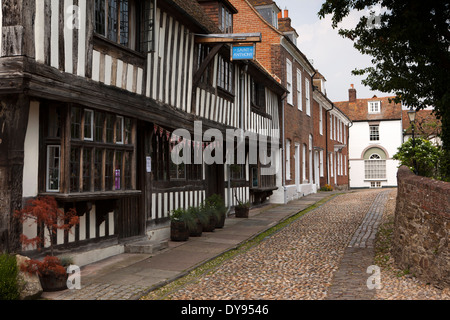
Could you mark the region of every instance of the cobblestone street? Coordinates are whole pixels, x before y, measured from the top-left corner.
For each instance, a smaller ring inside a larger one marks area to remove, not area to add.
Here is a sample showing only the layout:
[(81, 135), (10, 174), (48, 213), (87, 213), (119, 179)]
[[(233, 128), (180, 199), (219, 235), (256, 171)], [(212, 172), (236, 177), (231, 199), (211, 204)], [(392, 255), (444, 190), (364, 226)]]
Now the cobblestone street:
[[(380, 290), (368, 290), (366, 282), (370, 275), (366, 272), (368, 267), (374, 264), (374, 247), (375, 236), (382, 219), (385, 208), (390, 208), (388, 214), (392, 215), (395, 204), (396, 190), (365, 190), (341, 195), (305, 215), (277, 233), (246, 252), (225, 262), (215, 270), (199, 278), (191, 283), (168, 294), (163, 298), (178, 300), (239, 300), (243, 299), (254, 300), (262, 299), (273, 300), (325, 299), (330, 300), (390, 299), (394, 296), (398, 299), (426, 298), (431, 299), (449, 299), (449, 294), (430, 286), (424, 285), (412, 278), (401, 278), (397, 282), (391, 271), (381, 272), (381, 285), (386, 278), (390, 283)], [(150, 294), (147, 299), (160, 298)], [(407, 281), (406, 290), (402, 286)]]

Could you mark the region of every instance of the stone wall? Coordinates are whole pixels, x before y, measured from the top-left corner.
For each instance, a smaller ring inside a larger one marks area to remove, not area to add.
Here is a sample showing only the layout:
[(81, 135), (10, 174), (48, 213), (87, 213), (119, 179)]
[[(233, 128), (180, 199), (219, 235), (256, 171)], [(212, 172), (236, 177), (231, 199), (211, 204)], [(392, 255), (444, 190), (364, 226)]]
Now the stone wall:
[(403, 270), (407, 269), (417, 277), (440, 288), (450, 287), (450, 245), (449, 241), (450, 225), (450, 183), (430, 179), (414, 175), (407, 167), (403, 166), (398, 170), (397, 178), (398, 182), (398, 192), (395, 219), (393, 246), (393, 256), (398, 267)]

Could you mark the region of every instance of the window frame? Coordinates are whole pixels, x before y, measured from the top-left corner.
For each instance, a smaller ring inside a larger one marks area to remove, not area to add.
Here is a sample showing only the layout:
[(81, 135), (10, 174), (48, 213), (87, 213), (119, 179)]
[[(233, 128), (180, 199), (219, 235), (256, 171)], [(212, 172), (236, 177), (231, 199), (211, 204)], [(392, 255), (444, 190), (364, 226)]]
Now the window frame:
[[(156, 15), (156, 0), (139, 1), (137, 0), (95, 0), (94, 7), (94, 33), (99, 36), (119, 46), (142, 53), (154, 52), (155, 27)], [(125, 44), (122, 39), (123, 33), (123, 27), (121, 22), (125, 20), (122, 15), (123, 9), (122, 4), (127, 2), (127, 16), (126, 21), (127, 35), (127, 41)], [(114, 21), (114, 24), (119, 24), (118, 30), (110, 29), (111, 21)], [(114, 17), (110, 15), (110, 9), (113, 2), (115, 12)]]
[(311, 107), (310, 90), (310, 82), (306, 77), (305, 79), (305, 101), (306, 107), (305, 105), (306, 110), (306, 114), (307, 116), (311, 116)]
[(297, 104), (298, 110), (303, 111), (303, 97), (302, 80), (302, 75), (301, 70), (297, 68)]
[(287, 103), (293, 106), (293, 92), (292, 73), (292, 62), (288, 59), (286, 59), (286, 87), (288, 91), (288, 94), (286, 99)]
[(368, 113), (371, 114), (376, 114), (381, 112), (381, 102), (379, 101), (369, 101), (368, 104)]
[[(380, 140), (380, 136), (379, 125), (369, 125), (369, 140), (372, 142), (379, 142)], [(373, 129), (377, 128), (376, 129), (376, 130)]]
[[(45, 191), (48, 192), (56, 193), (60, 192), (61, 184), (61, 145), (51, 144), (50, 144), (46, 146), (46, 174)], [(58, 188), (56, 189), (52, 189), (49, 187), (51, 182), (50, 175), (50, 149), (53, 148), (57, 148), (58, 150), (58, 179), (57, 177), (58, 184)]]

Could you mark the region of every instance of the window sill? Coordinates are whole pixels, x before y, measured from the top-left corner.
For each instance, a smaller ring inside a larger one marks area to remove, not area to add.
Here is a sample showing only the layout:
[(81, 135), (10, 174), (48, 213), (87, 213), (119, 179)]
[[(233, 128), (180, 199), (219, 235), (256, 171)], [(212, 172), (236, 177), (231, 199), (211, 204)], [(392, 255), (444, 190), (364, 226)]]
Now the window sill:
[(132, 196), (139, 196), (142, 192), (139, 190), (131, 190), (127, 191), (105, 191), (93, 192), (67, 193), (45, 192), (39, 193), (39, 196), (51, 196), (58, 200), (63, 202), (76, 201), (86, 201), (101, 200), (122, 198)]
[(101, 35), (94, 33), (94, 49), (102, 52), (103, 53), (108, 54), (114, 57), (122, 60), (127, 63), (144, 67), (145, 63), (146, 55), (142, 53), (129, 48), (120, 44), (114, 42)]

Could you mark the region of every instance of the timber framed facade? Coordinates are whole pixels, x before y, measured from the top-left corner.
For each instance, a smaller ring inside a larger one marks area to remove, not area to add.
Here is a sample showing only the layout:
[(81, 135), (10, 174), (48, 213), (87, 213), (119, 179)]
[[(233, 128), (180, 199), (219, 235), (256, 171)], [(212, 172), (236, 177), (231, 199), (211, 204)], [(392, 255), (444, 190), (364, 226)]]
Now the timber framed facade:
[[(170, 213), (173, 209), (198, 205), (209, 196), (216, 193), (222, 195), (227, 206), (233, 207), (237, 200), (256, 202), (264, 201), (277, 187), (274, 176), (261, 176), (261, 163), (250, 165), (248, 159), (239, 172), (231, 172), (229, 166), (221, 164), (196, 164), (174, 165), (170, 159), (172, 133), (179, 128), (187, 129), (194, 137), (194, 121), (202, 121), (203, 130), (216, 129), (224, 134), (227, 129), (240, 129), (280, 142), (281, 101), (286, 89), (270, 76), (258, 63), (251, 61), (230, 61), (229, 45), (216, 46), (197, 42), (196, 36), (232, 30), (232, 16), (223, 21), (209, 18), (196, 0), (127, 0), (63, 0), (1, 0), (0, 28), (2, 35), (0, 54), (0, 176), (0, 231), (2, 239), (0, 247), (13, 249), (12, 235), (22, 231), (29, 236), (38, 233), (38, 226), (15, 226), (11, 213), (20, 208), (29, 199), (46, 195), (54, 196), (63, 208), (76, 207), (81, 223), (70, 232), (56, 235), (58, 249), (94, 249), (108, 245), (117, 253), (123, 250), (122, 242), (128, 239), (147, 237), (158, 245), (168, 239)], [(192, 146), (193, 153), (202, 151), (205, 142), (193, 139), (188, 141)], [(223, 6), (230, 6), (228, 1), (218, 1)], [(32, 254), (36, 248), (22, 248)], [(91, 261), (78, 261), (80, 266)]]

